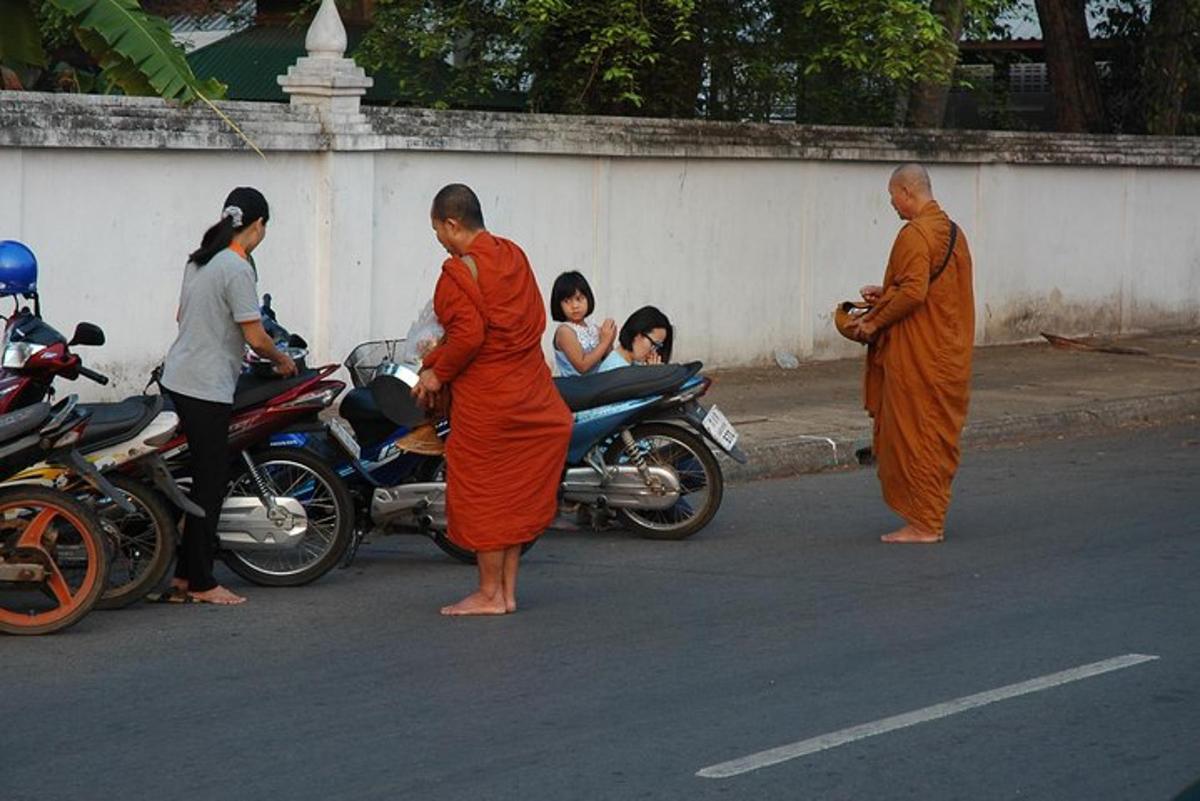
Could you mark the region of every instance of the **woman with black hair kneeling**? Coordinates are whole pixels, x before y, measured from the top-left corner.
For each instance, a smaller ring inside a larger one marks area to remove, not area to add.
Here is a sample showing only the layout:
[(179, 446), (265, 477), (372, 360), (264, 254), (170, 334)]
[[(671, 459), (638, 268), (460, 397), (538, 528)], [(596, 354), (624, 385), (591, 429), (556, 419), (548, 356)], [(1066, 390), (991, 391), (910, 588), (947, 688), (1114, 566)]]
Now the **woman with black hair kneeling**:
[(291, 358), (277, 349), (261, 323), (252, 253), (265, 237), (269, 211), (265, 197), (254, 188), (238, 187), (227, 196), (219, 221), (205, 232), (200, 247), (190, 255), (185, 270), (177, 318), (179, 333), (167, 356), (160, 384), (173, 402), (188, 441), (192, 471), (191, 499), (204, 510), (204, 517), (186, 516), (172, 587), (162, 598), (173, 603), (199, 602), (230, 606), (246, 600), (218, 584), (213, 576), (213, 563), (218, 543), (218, 522), (228, 479), (229, 462), (228, 431), (237, 380), (241, 370), (245, 342), (259, 355), (272, 361), (281, 376), (295, 375), (297, 368)]
[(655, 306), (645, 306), (632, 313), (620, 329), (616, 345), (613, 350), (599, 365), (597, 373), (633, 365), (668, 364), (672, 356), (674, 328), (668, 317)]

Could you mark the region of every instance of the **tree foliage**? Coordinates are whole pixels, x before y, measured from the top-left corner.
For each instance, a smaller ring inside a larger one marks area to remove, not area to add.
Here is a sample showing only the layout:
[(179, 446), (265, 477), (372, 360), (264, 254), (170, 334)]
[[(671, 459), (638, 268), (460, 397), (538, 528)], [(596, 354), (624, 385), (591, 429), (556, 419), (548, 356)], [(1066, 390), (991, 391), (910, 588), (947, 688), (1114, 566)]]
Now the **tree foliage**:
[(532, 108), (553, 111), (635, 111), (646, 103), (645, 85), (670, 49), (692, 38), (690, 23), (695, 0), (595, 0), (586, 3), (569, 0), (379, 0), (373, 27), (355, 55), (368, 69), (396, 74), (402, 91), (415, 100), (441, 106), (470, 104), (502, 91), (529, 91)]
[(1114, 44), (1107, 65), (1101, 76), (1108, 127), (1118, 133), (1174, 135), (1200, 133), (1200, 0), (1178, 0), (1153, 4), (1147, 0), (1119, 0), (1108, 5), (1096, 33)]
[(165, 20), (142, 9), (138, 0), (0, 0), (0, 16), (5, 23), (0, 29), (0, 63), (6, 70), (6, 84), (73, 91), (115, 90), (134, 95), (153, 95), (188, 102), (198, 99), (209, 101), (225, 96), (225, 86), (216, 80), (200, 81), (191, 70), (180, 47), (174, 43)]
[[(716, 119), (770, 119), (782, 117), (818, 122), (889, 121), (897, 93), (920, 81), (948, 84), (957, 54), (957, 34), (951, 34), (928, 0), (379, 0), (373, 29), (355, 55), (368, 69), (396, 74), (415, 101), (444, 106), (471, 105), (501, 91), (526, 91), (531, 109), (551, 112), (701, 116)], [(1006, 0), (959, 0), (967, 17), (993, 16)]]

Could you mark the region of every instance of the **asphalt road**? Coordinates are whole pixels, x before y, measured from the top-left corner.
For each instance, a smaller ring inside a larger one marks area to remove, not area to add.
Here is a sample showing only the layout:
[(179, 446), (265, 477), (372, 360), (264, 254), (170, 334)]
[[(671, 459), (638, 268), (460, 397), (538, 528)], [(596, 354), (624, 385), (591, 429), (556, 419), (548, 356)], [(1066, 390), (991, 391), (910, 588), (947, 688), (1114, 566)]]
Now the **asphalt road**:
[[(648, 542), (618, 534), (552, 533), (526, 557), (520, 613), (500, 619), (442, 620), (435, 611), (467, 590), (474, 575), (416, 538), (394, 538), (369, 545), (355, 565), (299, 590), (246, 589), (252, 601), (239, 609), (149, 606), (94, 615), (61, 636), (0, 639), (0, 800), (61, 799), (472, 799), (1169, 799), (1200, 774), (1200, 422), (1181, 427), (1129, 431), (1112, 438), (1048, 442), (966, 455), (945, 545), (884, 547), (875, 538), (894, 524), (869, 471), (733, 486), (714, 525), (684, 543)], [(1153, 655), (1159, 659), (1015, 697), (718, 780), (695, 775), (707, 766), (1127, 654)]]

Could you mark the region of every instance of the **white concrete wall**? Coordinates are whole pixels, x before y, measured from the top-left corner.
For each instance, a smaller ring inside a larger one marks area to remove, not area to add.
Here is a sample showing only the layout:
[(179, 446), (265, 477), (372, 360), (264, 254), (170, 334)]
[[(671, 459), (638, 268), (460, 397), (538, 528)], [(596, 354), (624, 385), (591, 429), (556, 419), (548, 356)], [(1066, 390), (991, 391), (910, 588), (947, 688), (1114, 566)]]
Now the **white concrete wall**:
[[(564, 269), (581, 269), (596, 288), (599, 315), (622, 319), (645, 302), (660, 305), (678, 325), (676, 356), (726, 366), (767, 362), (776, 347), (813, 359), (857, 354), (860, 348), (837, 337), (830, 324), (831, 308), (866, 283), (878, 283), (899, 222), (887, 201), (886, 180), (905, 152), (826, 158), (699, 150), (613, 153), (594, 148), (440, 147), (406, 137), (366, 146), (273, 148), (265, 158), (205, 142), (162, 149), (0, 143), (0, 238), (18, 238), (35, 249), (41, 264), (41, 291), (46, 319), (66, 332), (81, 318), (103, 325), (110, 340), (88, 362), (115, 377), (109, 396), (136, 391), (170, 344), (182, 264), (235, 184), (261, 187), (273, 206), (268, 237), (257, 253), (261, 291), (272, 293), (285, 324), (310, 338), (319, 360), (341, 360), (362, 339), (400, 336), (431, 294), (443, 257), (427, 216), (432, 193), (449, 181), (468, 182), (481, 197), (490, 229), (523, 245), (547, 294), (555, 276)], [(1032, 163), (1029, 159), (959, 161), (928, 158), (937, 196), (968, 237), (974, 255), (979, 343), (1032, 339), (1043, 329), (1068, 335), (1200, 326), (1200, 234), (1194, 222), (1200, 170), (1187, 164)]]
[[(196, 248), (205, 229), (217, 220), (225, 194), (236, 184), (256, 184), (275, 204), (268, 237), (255, 256), (260, 266), (260, 290), (270, 292), (298, 331), (314, 330), (318, 317), (315, 214), (311, 210), (317, 194), (318, 160), (308, 155), (274, 154), (266, 164), (256, 157), (240, 154), (180, 156), (176, 153), (66, 150), (0, 150), (0, 239), (18, 239), (33, 248), (39, 260), (39, 287), (44, 319), (68, 336), (80, 319), (95, 322), (106, 331), (107, 345), (81, 351), (88, 364), (113, 378), (109, 397), (139, 391), (173, 340), (179, 289), (187, 253)], [(94, 395), (94, 385), (82, 380), (78, 391)], [(7, 316), (12, 300), (0, 298), (0, 307)]]

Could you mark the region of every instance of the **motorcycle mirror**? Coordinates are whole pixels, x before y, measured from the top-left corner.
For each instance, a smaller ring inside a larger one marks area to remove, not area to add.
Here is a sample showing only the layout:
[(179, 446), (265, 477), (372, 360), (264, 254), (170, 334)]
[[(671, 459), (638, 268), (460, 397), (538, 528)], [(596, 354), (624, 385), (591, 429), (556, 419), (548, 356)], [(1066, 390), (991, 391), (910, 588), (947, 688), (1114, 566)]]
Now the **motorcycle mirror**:
[(105, 344), (105, 335), (102, 329), (97, 325), (87, 322), (80, 322), (77, 326), (68, 346), (82, 345), (89, 346), (101, 346)]

